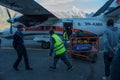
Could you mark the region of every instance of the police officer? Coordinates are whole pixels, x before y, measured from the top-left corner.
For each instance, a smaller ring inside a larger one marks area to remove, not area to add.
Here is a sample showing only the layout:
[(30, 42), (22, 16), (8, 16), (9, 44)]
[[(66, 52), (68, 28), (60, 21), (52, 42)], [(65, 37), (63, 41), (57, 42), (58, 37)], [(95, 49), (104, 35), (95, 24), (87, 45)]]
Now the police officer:
[(54, 49), (55, 52), (53, 65), (49, 67), (52, 69), (56, 69), (56, 65), (59, 59), (59, 58), (68, 66), (67, 70), (69, 70), (73, 67), (72, 66), (68, 60), (65, 53), (66, 51), (66, 49), (61, 39), (58, 35), (54, 33), (54, 30), (50, 30), (49, 32), (50, 36), (51, 47), (50, 48), (50, 53), (49, 53), (51, 57)]
[(23, 26), (25, 25), (18, 23), (16, 26), (17, 30), (14, 35), (13, 38), (13, 46), (17, 53), (17, 57), (18, 56), (16, 61), (15, 62), (13, 66), (13, 67), (16, 71), (20, 70), (18, 68), (18, 66), (23, 56), (24, 59), (25, 65), (26, 70), (32, 70), (32, 68), (30, 68), (29, 61), (28, 62), (28, 57), (26, 49), (24, 45), (23, 35), (22, 30), (23, 32)]
[(64, 44), (67, 50), (67, 47), (68, 35), (66, 30), (63, 31), (63, 36)]

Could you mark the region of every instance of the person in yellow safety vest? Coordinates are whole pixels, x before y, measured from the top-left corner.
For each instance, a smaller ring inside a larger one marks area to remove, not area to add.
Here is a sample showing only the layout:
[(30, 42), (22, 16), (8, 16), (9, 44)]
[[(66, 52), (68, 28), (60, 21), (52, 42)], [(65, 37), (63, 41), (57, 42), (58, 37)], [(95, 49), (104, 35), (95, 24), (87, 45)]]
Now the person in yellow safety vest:
[(53, 50), (55, 52), (54, 56), (54, 60), (53, 65), (48, 68), (55, 69), (56, 69), (56, 65), (59, 59), (59, 58), (68, 66), (67, 70), (68, 70), (72, 69), (72, 65), (71, 64), (67, 58), (65, 52), (66, 54), (66, 49), (61, 39), (58, 35), (54, 33), (54, 30), (50, 30), (49, 32), (50, 36), (50, 51), (49, 55), (52, 56)]
[(68, 36), (66, 29), (63, 33), (64, 44), (67, 50), (67, 46)]

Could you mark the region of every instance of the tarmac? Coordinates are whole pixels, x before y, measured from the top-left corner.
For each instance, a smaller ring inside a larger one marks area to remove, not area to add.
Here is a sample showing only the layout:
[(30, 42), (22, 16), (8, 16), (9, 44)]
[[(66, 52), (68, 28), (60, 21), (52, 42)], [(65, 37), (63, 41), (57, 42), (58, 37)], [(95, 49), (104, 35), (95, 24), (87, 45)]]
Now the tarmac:
[(41, 49), (41, 48), (40, 44), (31, 40), (25, 40), (25, 44), (27, 48), (29, 60), (30, 64), (33, 69), (34, 70), (30, 71), (25, 70), (25, 68), (24, 61), (22, 60), (19, 66), (20, 71), (15, 71), (12, 66), (17, 57), (16, 51), (13, 49), (12, 44), (12, 40), (10, 40), (2, 39), (2, 47), (0, 49), (0, 80), (102, 80), (102, 78), (104, 74), (104, 70), (103, 53), (101, 52), (97, 53), (98, 56), (97, 61), (96, 63), (93, 63), (79, 59), (72, 58), (69, 53), (67, 54), (68, 58), (72, 64), (73, 65), (73, 69), (69, 71), (67, 71), (67, 67), (60, 59), (57, 65), (57, 69), (55, 70), (53, 70), (49, 69), (49, 66), (51, 66), (53, 62), (53, 57), (52, 59), (49, 55), (49, 49)]

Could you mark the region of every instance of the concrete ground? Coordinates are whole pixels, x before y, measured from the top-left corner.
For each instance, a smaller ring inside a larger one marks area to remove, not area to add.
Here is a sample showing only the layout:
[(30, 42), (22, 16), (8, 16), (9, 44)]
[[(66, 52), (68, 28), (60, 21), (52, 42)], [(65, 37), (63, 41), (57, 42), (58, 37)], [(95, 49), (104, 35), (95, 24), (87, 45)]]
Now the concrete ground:
[(2, 43), (2, 48), (0, 50), (0, 80), (102, 80), (102, 77), (104, 73), (103, 53), (96, 53), (98, 54), (98, 58), (96, 63), (93, 63), (85, 61), (78, 59), (76, 59), (72, 58), (68, 53), (68, 58), (72, 64), (73, 65), (73, 69), (70, 71), (65, 70), (67, 69), (66, 65), (61, 61), (59, 61), (57, 65), (57, 69), (55, 70), (50, 70), (49, 67), (51, 64), (52, 66), (53, 58), (49, 57), (49, 49), (45, 50), (46, 49), (41, 49), (38, 43), (31, 41), (24, 41), (27, 43), (25, 43), (27, 48), (30, 64), (33, 69), (32, 71), (26, 71), (24, 67), (24, 61), (22, 60), (19, 66), (20, 71), (15, 71), (12, 67), (13, 64), (17, 57), (16, 54), (15, 50), (12, 48), (11, 44), (12, 40), (4, 40), (3, 38)]

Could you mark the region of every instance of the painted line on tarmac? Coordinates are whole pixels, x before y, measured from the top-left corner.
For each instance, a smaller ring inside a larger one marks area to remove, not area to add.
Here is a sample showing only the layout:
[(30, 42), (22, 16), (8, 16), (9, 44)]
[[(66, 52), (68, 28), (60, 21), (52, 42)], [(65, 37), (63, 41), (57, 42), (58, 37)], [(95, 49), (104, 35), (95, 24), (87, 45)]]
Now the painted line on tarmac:
[[(25, 48), (28, 50), (47, 50), (48, 51), (50, 49), (44, 49), (32, 48)], [(15, 48), (9, 47), (1, 47), (0, 49), (13, 49)]]

